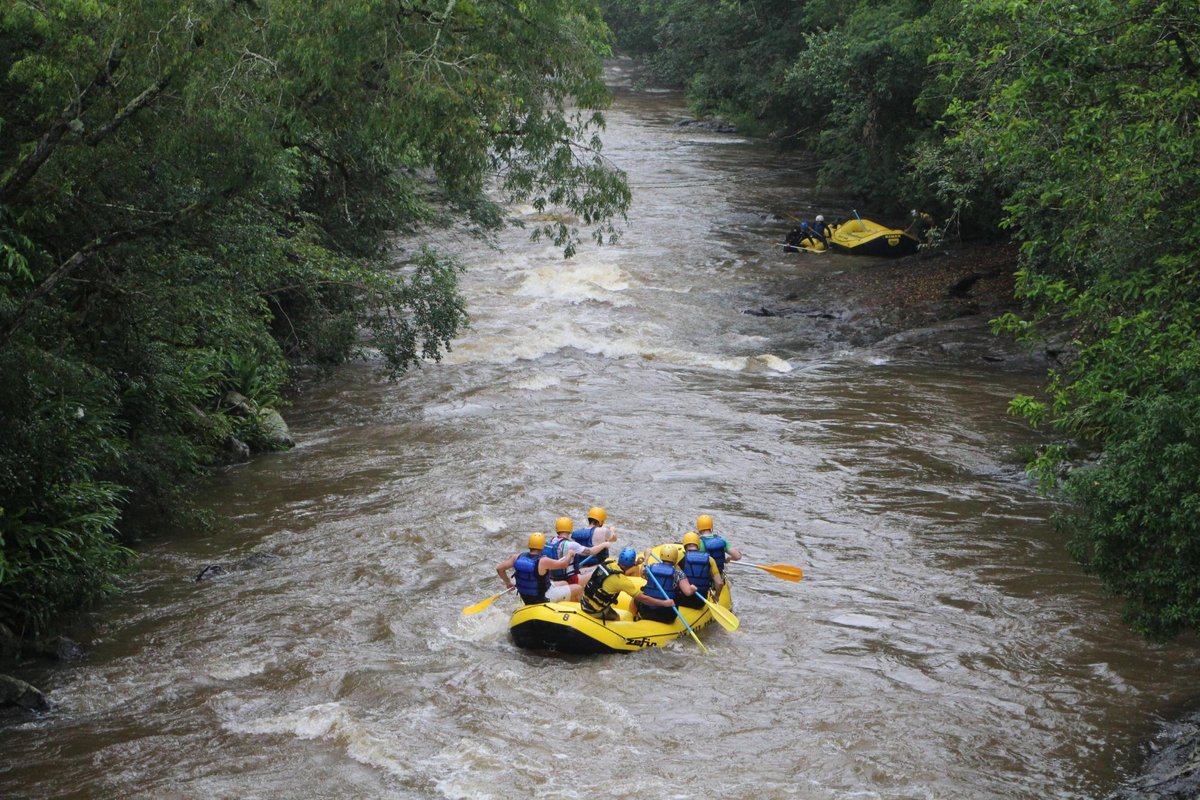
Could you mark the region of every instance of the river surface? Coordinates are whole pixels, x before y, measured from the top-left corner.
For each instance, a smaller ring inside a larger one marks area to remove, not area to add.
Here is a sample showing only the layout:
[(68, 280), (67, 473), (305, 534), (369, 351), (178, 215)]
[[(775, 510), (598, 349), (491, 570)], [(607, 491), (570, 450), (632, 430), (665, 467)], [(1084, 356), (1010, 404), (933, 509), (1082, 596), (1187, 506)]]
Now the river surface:
[[(464, 280), (474, 324), (445, 359), (388, 384), (368, 366), (349, 366), (296, 402), (287, 414), (299, 447), (226, 472), (203, 489), (198, 500), (219, 517), (216, 530), (146, 545), (142, 570), (126, 594), (100, 611), (84, 661), (26, 676), (47, 690), (56, 710), (42, 717), (10, 717), (0, 736), (0, 797), (291, 798), (1095, 798), (1112, 789), (1139, 761), (1138, 742), (1195, 696), (1196, 650), (1140, 643), (1072, 562), (1048, 519), (1054, 508), (1022, 477), (1020, 451), (1038, 438), (1004, 411), (1009, 396), (1036, 386), (1039, 375), (1004, 365), (967, 366), (841, 345), (821, 335), (819, 317), (757, 317), (740, 313), (772, 298), (804, 256), (869, 270), (873, 262), (829, 255), (786, 256), (775, 245), (788, 225), (771, 213), (810, 214), (817, 206), (810, 165), (761, 141), (673, 126), (686, 114), (679, 94), (632, 87), (618, 64), (604, 152), (630, 175), (636, 202), (620, 244), (582, 247), (575, 260), (512, 229), (490, 250), (465, 238), (448, 240), (472, 265)], [(518, 651), (506, 635), (512, 595), (473, 617), (460, 609), (503, 589), (493, 567), (562, 513), (580, 519), (593, 504), (603, 505), (626, 543), (645, 546), (680, 536), (705, 511), (753, 563), (801, 565), (804, 581), (787, 583), (751, 566), (730, 567), (740, 631), (706, 627), (707, 657), (686, 637), (665, 649), (620, 656), (563, 659)], [(280, 556), (274, 564), (201, 583), (191, 581), (205, 564), (238, 560), (256, 551)]]

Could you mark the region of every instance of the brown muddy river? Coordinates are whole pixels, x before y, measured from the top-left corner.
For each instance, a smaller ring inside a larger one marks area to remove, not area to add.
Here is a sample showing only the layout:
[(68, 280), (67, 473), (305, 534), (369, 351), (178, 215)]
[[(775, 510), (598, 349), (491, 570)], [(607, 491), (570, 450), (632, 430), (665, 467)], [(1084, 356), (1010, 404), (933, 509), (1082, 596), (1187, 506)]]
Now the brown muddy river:
[[(216, 530), (144, 547), (144, 568), (126, 595), (100, 611), (85, 660), (32, 675), (56, 706), (46, 717), (13, 717), (0, 733), (0, 796), (30, 798), (812, 798), (1096, 798), (1114, 787), (1138, 761), (1137, 742), (1194, 695), (1198, 657), (1192, 648), (1138, 642), (1070, 559), (1048, 519), (1054, 508), (1022, 477), (1020, 450), (1038, 438), (1004, 411), (1010, 395), (1035, 388), (1039, 375), (1002, 364), (971, 366), (841, 345), (823, 335), (820, 317), (749, 317), (788, 278), (798, 259), (773, 246), (787, 226), (770, 212), (808, 214), (819, 205), (806, 161), (745, 137), (673, 127), (686, 114), (680, 95), (630, 87), (618, 65), (605, 153), (630, 175), (636, 202), (623, 240), (613, 247), (584, 246), (573, 261), (512, 229), (495, 251), (461, 238), (446, 243), (466, 254), (473, 326), (446, 359), (389, 384), (363, 365), (344, 369), (287, 411), (299, 447), (228, 471), (203, 489), (201, 503), (219, 516)], [(806, 579), (789, 584), (751, 567), (731, 572), (740, 631), (705, 628), (708, 657), (686, 638), (665, 649), (610, 657), (556, 658), (517, 651), (507, 637), (511, 595), (471, 618), (459, 610), (502, 589), (493, 567), (562, 513), (577, 519), (593, 504), (604, 505), (625, 542), (643, 546), (678, 537), (705, 511), (753, 563), (801, 565)], [(254, 551), (277, 554), (275, 564), (200, 584), (190, 580), (205, 564), (240, 560)], [(834, 269), (862, 259), (816, 254)]]

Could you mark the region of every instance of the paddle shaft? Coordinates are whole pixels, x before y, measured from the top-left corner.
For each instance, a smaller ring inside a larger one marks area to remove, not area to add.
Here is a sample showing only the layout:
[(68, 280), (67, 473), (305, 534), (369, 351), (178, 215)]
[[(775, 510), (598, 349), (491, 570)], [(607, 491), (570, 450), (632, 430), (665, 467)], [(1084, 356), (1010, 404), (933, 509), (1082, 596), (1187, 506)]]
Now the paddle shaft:
[[(703, 653), (707, 654), (708, 650), (699, 639), (695, 632), (679, 610), (677, 606), (671, 605), (672, 609), (688, 631)], [(666, 593), (655, 575), (646, 569), (645, 574), (649, 576), (654, 582), (659, 591), (665, 596)], [(651, 553), (650, 558), (656, 558)], [(661, 561), (662, 559), (655, 559)]]
[(695, 595), (700, 597), (701, 600), (711, 608), (712, 616), (726, 629), (732, 631), (736, 630), (740, 625), (740, 620), (729, 610), (711, 600), (701, 592), (697, 591)]

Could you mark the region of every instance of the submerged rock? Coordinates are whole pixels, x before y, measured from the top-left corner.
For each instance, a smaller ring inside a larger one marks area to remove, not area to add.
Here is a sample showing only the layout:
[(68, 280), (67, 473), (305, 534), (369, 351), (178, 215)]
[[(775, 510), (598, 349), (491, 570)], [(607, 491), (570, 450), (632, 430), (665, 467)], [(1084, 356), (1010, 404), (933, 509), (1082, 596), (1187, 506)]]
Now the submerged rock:
[(720, 118), (698, 119), (690, 118), (676, 122), (674, 127), (687, 128), (692, 128), (714, 132), (729, 133), (733, 133), (737, 131), (736, 125)]
[(218, 563), (205, 566), (194, 578), (195, 582), (201, 582), (225, 576), (234, 573), (271, 565), (281, 560), (279, 556), (270, 553), (256, 552), (239, 561), (223, 564)]

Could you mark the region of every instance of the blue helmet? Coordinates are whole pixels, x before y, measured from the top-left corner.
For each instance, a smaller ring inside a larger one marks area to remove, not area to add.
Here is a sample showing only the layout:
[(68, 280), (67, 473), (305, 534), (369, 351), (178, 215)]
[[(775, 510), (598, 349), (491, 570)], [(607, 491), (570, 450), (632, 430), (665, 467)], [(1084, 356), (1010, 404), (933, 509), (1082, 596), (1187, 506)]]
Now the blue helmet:
[(626, 547), (619, 552), (618, 563), (621, 568), (626, 569), (636, 564), (638, 555), (636, 550), (632, 547)]

